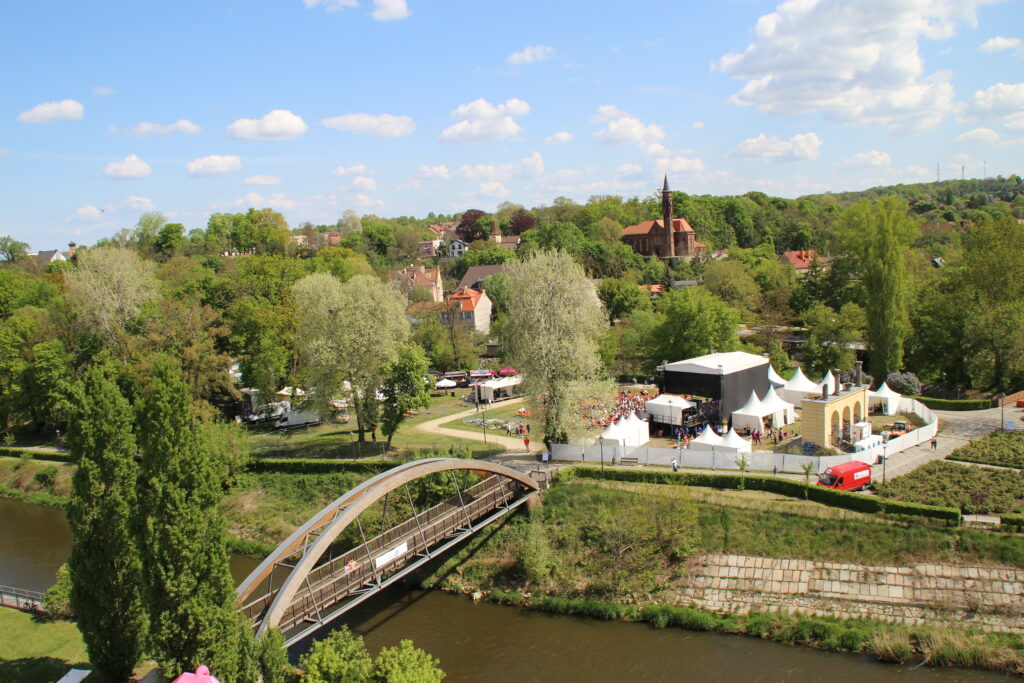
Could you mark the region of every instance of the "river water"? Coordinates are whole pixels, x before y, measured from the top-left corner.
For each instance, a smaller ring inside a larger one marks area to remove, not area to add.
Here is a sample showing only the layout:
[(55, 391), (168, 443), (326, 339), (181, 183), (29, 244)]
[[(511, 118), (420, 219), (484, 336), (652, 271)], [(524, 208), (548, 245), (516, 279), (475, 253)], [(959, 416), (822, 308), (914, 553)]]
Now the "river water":
[[(1001, 675), (977, 671), (900, 667), (880, 663), (868, 656), (842, 655), (772, 643), (752, 638), (671, 629), (657, 630), (645, 625), (607, 622), (535, 613), (484, 603), (475, 603), (462, 596), (393, 587), (349, 612), (342, 621), (364, 636), (372, 653), (407, 637), (441, 660), (450, 682), (487, 681), (491, 683), (538, 681), (746, 681), (829, 682), (899, 681), (944, 683), (1006, 679)], [(0, 498), (0, 583), (35, 590), (46, 590), (68, 553), (71, 541), (63, 511)], [(237, 582), (259, 563), (250, 557), (232, 557), (232, 570)], [(295, 658), (311, 644), (304, 641), (291, 650)]]

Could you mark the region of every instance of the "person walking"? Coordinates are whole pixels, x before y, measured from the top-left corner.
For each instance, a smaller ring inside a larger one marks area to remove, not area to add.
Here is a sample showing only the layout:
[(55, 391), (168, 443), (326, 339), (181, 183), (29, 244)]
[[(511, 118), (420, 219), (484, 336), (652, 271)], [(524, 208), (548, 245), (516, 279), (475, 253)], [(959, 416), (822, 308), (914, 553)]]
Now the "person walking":
[(937, 439), (936, 437), (932, 437), (931, 442), (931, 447), (934, 452), (937, 448)]
[(678, 463), (677, 459), (674, 458), (671, 462), (672, 471), (677, 473), (678, 469)]
[(529, 437), (525, 437), (527, 438), (524, 438), (524, 443), (526, 451), (529, 452), (530, 442), (530, 441)]

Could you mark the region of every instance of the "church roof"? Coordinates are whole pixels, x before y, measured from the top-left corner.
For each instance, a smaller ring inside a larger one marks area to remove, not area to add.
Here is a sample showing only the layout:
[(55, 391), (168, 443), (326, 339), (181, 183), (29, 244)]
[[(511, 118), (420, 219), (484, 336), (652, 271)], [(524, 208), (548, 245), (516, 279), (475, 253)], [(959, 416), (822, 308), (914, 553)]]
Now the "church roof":
[[(663, 220), (652, 220), (642, 222), (636, 225), (632, 225), (625, 228), (622, 236), (641, 235), (645, 235), (649, 234), (654, 230), (663, 230)], [(672, 224), (673, 232), (680, 233), (695, 232), (686, 219), (681, 218), (672, 218)]]

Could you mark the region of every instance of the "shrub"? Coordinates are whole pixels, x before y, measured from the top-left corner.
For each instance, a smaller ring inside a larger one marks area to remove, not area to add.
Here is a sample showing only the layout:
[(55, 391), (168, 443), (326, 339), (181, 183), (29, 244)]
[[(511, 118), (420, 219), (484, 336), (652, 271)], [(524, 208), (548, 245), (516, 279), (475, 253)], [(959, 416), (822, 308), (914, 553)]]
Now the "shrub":
[(966, 445), (959, 448), (949, 455), (948, 459), (1018, 468), (1024, 468), (1024, 433), (996, 431), (983, 438), (970, 442)]
[(907, 398), (911, 398), (916, 400), (928, 407), (935, 410), (964, 411), (983, 410), (992, 407), (992, 402), (987, 399), (965, 400), (956, 400), (927, 397), (916, 395), (908, 395)]
[(56, 467), (52, 465), (50, 465), (36, 472), (34, 476), (35, 480), (42, 486), (46, 488), (51, 488), (55, 482), (58, 471)]
[(888, 386), (899, 394), (916, 396), (921, 393), (921, 383), (918, 377), (912, 372), (896, 372), (888, 374), (885, 381)]
[(258, 474), (266, 473), (317, 474), (343, 472), (350, 472), (373, 475), (385, 471), (402, 464), (396, 461), (351, 461), (320, 459), (254, 459), (247, 467), (248, 472)]
[(0, 447), (0, 456), (15, 457), (19, 457), (23, 463), (33, 459), (57, 462), (75, 462), (70, 453), (39, 451), (24, 449)]
[(920, 504), (935, 505), (958, 508), (967, 514), (978, 514), (1014, 512), (1024, 507), (1024, 473), (1007, 470), (996, 470), (967, 466), (947, 461), (932, 461), (907, 474), (895, 478), (875, 488), (882, 495), (902, 501)]
[(1011, 530), (1015, 531), (1024, 532), (1024, 514), (1006, 514), (1001, 516), (1001, 526), (1004, 526)]
[(70, 602), (71, 586), (72, 586), (70, 572), (67, 563), (63, 563), (58, 569), (55, 582), (45, 593), (43, 599), (43, 607), (53, 619), (73, 619), (73, 613)]

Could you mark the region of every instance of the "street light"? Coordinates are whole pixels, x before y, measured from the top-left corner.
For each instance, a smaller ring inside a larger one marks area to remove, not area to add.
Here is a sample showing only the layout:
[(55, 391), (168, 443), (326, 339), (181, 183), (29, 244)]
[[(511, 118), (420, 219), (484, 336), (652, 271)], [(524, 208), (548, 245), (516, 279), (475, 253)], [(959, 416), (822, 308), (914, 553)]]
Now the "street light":
[(598, 439), (600, 447), (601, 466), (602, 474), (602, 478), (604, 471), (604, 458), (603, 453), (604, 437), (599, 435)]
[(1000, 410), (1000, 431), (1005, 431), (1004, 409), (1004, 405), (1005, 393), (1001, 393), (996, 397), (999, 402)]

